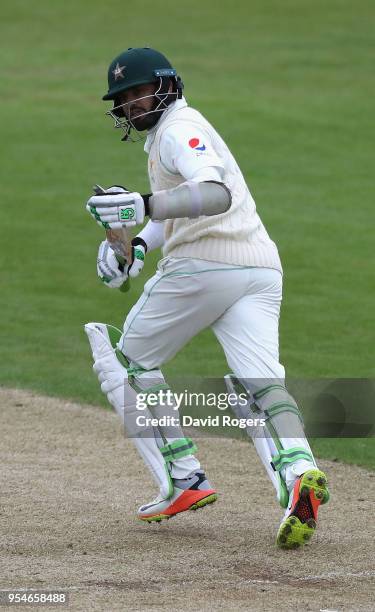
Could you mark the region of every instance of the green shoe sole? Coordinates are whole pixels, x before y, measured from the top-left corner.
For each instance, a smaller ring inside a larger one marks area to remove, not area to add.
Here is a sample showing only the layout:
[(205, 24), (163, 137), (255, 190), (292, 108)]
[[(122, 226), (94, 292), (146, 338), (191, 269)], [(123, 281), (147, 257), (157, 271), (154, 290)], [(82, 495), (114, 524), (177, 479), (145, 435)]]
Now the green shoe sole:
[(322, 505), (329, 501), (329, 491), (327, 485), (327, 478), (325, 474), (321, 470), (313, 469), (309, 470), (303, 475), (301, 483), (300, 490), (301, 495), (305, 494), (309, 494), (310, 490), (314, 490), (315, 496), (318, 499)]
[(311, 538), (315, 531), (316, 523), (314, 519), (309, 519), (308, 523), (302, 523), (296, 516), (289, 516), (282, 524), (279, 529), (277, 536), (277, 544), (280, 549), (295, 549), (307, 543)]
[(193, 504), (189, 509), (190, 510), (197, 510), (200, 508), (202, 508), (207, 505), (213, 503), (218, 499), (218, 495), (217, 494), (213, 494)]
[[(276, 542), (278, 547), (285, 549), (295, 549), (308, 543), (315, 531), (316, 527), (316, 522), (314, 518), (309, 518), (306, 522), (302, 522), (297, 516), (291, 515), (283, 521), (279, 529)], [(324, 473), (317, 469), (312, 469), (307, 471), (303, 476), (300, 483), (299, 494), (299, 499), (308, 498), (313, 491), (315, 499), (314, 503), (315, 509), (315, 516), (317, 516), (317, 510), (319, 506), (328, 502), (329, 498), (329, 492), (327, 486), (327, 479)]]
[(151, 523), (159, 523), (163, 520), (167, 520), (171, 518), (171, 516), (163, 514), (159, 514), (151, 517), (137, 517), (144, 522)]

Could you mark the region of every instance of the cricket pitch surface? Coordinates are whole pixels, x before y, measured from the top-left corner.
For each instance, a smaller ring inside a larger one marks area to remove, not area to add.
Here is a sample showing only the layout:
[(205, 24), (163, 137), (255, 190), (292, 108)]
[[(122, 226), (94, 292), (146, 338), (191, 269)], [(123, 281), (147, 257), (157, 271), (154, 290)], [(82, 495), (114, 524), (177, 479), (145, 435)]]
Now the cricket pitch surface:
[[(275, 547), (275, 536), (282, 513), (276, 502), (273, 489), (250, 443), (226, 439), (198, 438), (198, 457), (220, 496), (216, 503), (196, 512), (186, 512), (160, 524), (144, 524), (134, 517), (138, 506), (156, 497), (155, 487), (130, 441), (125, 439), (117, 415), (103, 409), (40, 396), (26, 392), (1, 388), (1, 416), (0, 581), (0, 589), (23, 588), (67, 590), (70, 598), (69, 609), (87, 611), (143, 610), (162, 611), (224, 610), (285, 611), (301, 610), (358, 611), (374, 609), (375, 591), (374, 547), (375, 537), (374, 505), (375, 473), (360, 468), (327, 461), (319, 462), (329, 478), (331, 501), (321, 508), (318, 529), (310, 545), (295, 551), (281, 551)], [(33, 609), (57, 609), (53, 607), (33, 606)]]

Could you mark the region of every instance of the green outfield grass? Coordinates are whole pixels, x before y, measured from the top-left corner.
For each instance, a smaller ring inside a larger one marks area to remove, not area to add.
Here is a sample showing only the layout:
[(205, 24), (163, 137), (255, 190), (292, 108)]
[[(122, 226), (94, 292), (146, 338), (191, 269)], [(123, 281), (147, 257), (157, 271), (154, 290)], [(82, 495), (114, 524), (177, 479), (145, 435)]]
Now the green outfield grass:
[[(201, 110), (225, 138), (249, 182), (261, 216), (279, 247), (286, 275), (281, 325), (281, 358), (291, 377), (373, 377), (375, 370), (373, 220), (373, 145), (369, 135), (373, 122), (373, 31), (375, 7), (373, 2), (273, 0), (178, 3), (147, 0), (129, 7), (124, 1), (72, 0), (3, 0), (1, 26), (2, 65), (1, 146), (2, 304), (1, 383), (105, 405), (92, 371), (89, 350), (82, 325), (89, 320), (103, 320), (119, 325), (142, 290), (143, 283), (153, 272), (158, 255), (150, 254), (143, 275), (126, 295), (105, 289), (96, 278), (95, 259), (102, 233), (83, 209), (93, 183), (119, 183), (141, 191), (147, 190), (146, 159), (140, 144), (123, 144), (104, 113), (107, 107), (100, 99), (106, 88), (106, 69), (111, 58), (127, 46), (151, 45), (167, 53), (185, 80), (187, 101)], [(209, 330), (196, 337), (164, 370), (169, 375), (187, 374), (218, 376), (226, 372), (225, 360)], [(375, 445), (370, 440), (316, 443), (317, 451), (324, 455), (375, 467)]]

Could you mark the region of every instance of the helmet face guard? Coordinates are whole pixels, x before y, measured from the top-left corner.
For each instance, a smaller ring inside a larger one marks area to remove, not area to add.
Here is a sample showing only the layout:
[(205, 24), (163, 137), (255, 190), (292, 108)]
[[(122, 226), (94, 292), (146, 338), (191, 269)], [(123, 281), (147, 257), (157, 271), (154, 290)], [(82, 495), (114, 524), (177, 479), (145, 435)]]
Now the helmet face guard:
[[(175, 74), (162, 75), (158, 74), (158, 79), (155, 83), (156, 91), (152, 94), (143, 96), (122, 104), (118, 104), (118, 98), (114, 98), (114, 107), (105, 113), (114, 120), (114, 127), (123, 130), (124, 134), (122, 141), (135, 142), (145, 139), (142, 133), (144, 130), (152, 128), (158, 121), (162, 114), (172, 102), (182, 97), (182, 91), (183, 85), (180, 78), (176, 76), (175, 70), (168, 70), (169, 73), (173, 72)], [(137, 106), (138, 102), (147, 99), (153, 99), (154, 103), (150, 110), (131, 117), (131, 113), (132, 107)], [(150, 121), (141, 129), (136, 127), (137, 120), (150, 116)], [(170, 83), (174, 81), (174, 90), (169, 92)], [(154, 71), (157, 72), (167, 72), (165, 71)]]

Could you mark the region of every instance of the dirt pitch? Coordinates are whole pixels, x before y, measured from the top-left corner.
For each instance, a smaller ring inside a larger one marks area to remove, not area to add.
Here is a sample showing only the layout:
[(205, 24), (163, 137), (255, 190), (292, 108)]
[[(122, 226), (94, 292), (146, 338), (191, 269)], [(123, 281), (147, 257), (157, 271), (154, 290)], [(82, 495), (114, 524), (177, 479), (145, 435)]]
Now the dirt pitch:
[(20, 391), (0, 389), (1, 413), (0, 588), (66, 589), (70, 594), (70, 610), (154, 610), (254, 610), (258, 611), (331, 610), (374, 610), (374, 543), (375, 539), (374, 502), (375, 474), (359, 468), (326, 461), (320, 462), (330, 478), (332, 501), (322, 508), (320, 526), (313, 542), (303, 550), (284, 552), (275, 548), (274, 540), (280, 512), (269, 484), (250, 445), (226, 439), (200, 439), (198, 455), (220, 493), (219, 502), (198, 512), (185, 513), (164, 524), (141, 524), (134, 516), (137, 506), (154, 497), (155, 490), (130, 441), (125, 439), (115, 413), (101, 409), (43, 397)]

